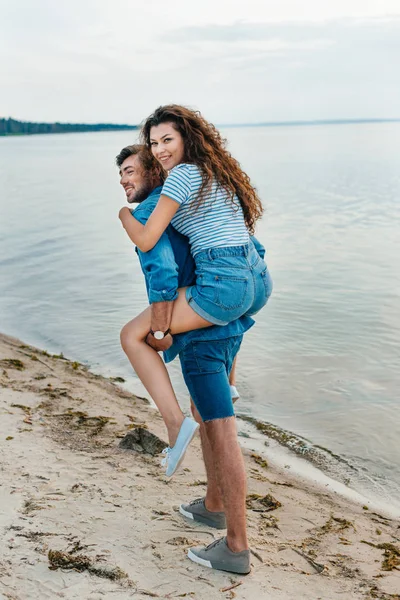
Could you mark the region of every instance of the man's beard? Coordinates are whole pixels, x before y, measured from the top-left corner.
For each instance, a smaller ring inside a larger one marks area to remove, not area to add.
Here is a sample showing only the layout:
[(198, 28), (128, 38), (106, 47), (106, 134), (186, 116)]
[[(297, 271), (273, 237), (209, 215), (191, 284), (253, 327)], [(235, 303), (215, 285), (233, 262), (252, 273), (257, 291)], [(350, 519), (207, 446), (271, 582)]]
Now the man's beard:
[(149, 181), (145, 181), (140, 188), (136, 189), (132, 196), (128, 199), (127, 198), (128, 203), (140, 203), (146, 199), (150, 194), (152, 192), (153, 188)]

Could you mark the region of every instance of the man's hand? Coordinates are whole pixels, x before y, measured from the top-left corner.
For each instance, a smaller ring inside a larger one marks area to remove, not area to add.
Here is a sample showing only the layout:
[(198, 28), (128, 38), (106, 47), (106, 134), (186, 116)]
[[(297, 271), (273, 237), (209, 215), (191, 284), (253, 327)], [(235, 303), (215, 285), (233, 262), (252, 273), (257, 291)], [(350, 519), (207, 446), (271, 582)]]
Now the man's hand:
[(173, 338), (171, 334), (167, 334), (162, 340), (158, 340), (150, 333), (149, 333), (146, 338), (145, 340), (147, 344), (157, 351), (157, 352), (164, 351), (171, 347), (173, 343)]

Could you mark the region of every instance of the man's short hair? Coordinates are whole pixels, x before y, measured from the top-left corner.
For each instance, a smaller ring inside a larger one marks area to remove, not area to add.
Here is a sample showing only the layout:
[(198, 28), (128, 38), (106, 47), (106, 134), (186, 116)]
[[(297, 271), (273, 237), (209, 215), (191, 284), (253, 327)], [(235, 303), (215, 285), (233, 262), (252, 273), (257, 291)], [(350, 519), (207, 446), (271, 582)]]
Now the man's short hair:
[(146, 174), (155, 186), (163, 184), (167, 175), (163, 168), (144, 145), (140, 144), (135, 144), (124, 147), (116, 157), (116, 163), (118, 167), (121, 167), (124, 161), (131, 156), (138, 155), (141, 164)]

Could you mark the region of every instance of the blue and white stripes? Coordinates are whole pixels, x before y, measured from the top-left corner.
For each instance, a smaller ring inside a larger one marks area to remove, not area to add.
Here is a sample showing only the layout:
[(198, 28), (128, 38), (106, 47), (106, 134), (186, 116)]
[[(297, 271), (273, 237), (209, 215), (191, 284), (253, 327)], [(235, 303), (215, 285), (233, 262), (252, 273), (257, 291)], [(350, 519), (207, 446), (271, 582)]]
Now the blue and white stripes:
[(212, 186), (199, 207), (193, 207), (194, 202), (198, 196), (202, 183), (202, 177), (200, 169), (196, 165), (183, 163), (173, 168), (170, 172), (164, 184), (161, 194), (167, 196), (180, 204), (179, 208), (172, 221), (172, 225), (181, 233), (188, 237), (193, 255), (208, 248), (234, 246), (247, 244), (249, 240), (249, 234), (245, 224), (243, 212), (237, 197), (235, 206), (229, 198), (228, 194), (213, 181)]

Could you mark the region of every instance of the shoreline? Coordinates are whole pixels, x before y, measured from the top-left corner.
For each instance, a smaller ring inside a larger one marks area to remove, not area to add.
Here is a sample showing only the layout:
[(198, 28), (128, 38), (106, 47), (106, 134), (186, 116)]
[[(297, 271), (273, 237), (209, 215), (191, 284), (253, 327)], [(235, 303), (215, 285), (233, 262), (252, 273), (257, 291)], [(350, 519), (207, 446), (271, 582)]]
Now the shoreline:
[[(375, 482), (344, 458), (325, 447), (315, 444), (302, 436), (277, 425), (237, 411), (236, 414), (238, 427), (239, 441), (242, 447), (250, 447), (276, 467), (285, 471), (290, 468), (292, 476), (305, 483), (312, 484), (321, 489), (328, 488), (333, 492), (360, 504), (366, 505), (395, 519), (400, 519), (400, 502), (393, 502), (393, 493), (385, 498), (379, 496), (376, 492)], [(125, 376), (117, 378), (121, 387), (130, 393), (143, 398), (147, 393), (140, 381), (133, 377), (125, 380)], [(99, 368), (94, 372), (107, 378), (107, 374), (112, 371)], [(151, 399), (147, 401), (156, 412), (157, 408)], [(91, 370), (90, 364), (85, 365)]]
[[(209, 543), (215, 535), (215, 530), (186, 523), (176, 511), (180, 503), (205, 494), (204, 475), (198, 439), (190, 446), (183, 468), (171, 481), (163, 475), (159, 465), (160, 457), (118, 448), (118, 444), (129, 429), (141, 427), (164, 439), (165, 433), (161, 418), (146, 401), (119, 387), (109, 378), (94, 374), (81, 364), (27, 345), (11, 337), (0, 335), (0, 436), (3, 453), (0, 493), (0, 526), (6, 542), (4, 556), (0, 561), (0, 598), (102, 598), (104, 592), (115, 598), (176, 597), (181, 594), (200, 599), (221, 598), (305, 598), (360, 598), (400, 599), (400, 528), (395, 520), (342, 496), (341, 492), (297, 476), (254, 451), (257, 439), (240, 436), (248, 475), (248, 519), (253, 568), (252, 574), (245, 578), (201, 568), (185, 558), (187, 548), (198, 543)], [(49, 551), (86, 555), (102, 564), (108, 575), (101, 575), (98, 568), (78, 571), (49, 569)], [(266, 505), (268, 494), (278, 503)]]
[[(327, 487), (335, 493), (359, 503), (373, 508), (384, 513), (394, 519), (400, 519), (400, 504), (394, 506), (390, 500), (382, 498), (366, 487), (362, 488), (362, 477), (358, 469), (345, 459), (326, 448), (314, 444), (308, 440), (292, 432), (249, 416), (237, 414), (237, 418), (245, 423), (250, 423), (252, 429), (251, 436), (254, 441), (258, 440), (258, 450), (278, 467), (292, 469), (293, 476), (306, 482), (312, 482), (319, 488)], [(352, 488), (352, 478), (357, 479), (357, 484)], [(269, 450), (264, 450), (266, 445)], [(239, 423), (239, 433), (241, 428)]]
[[(366, 478), (371, 487), (362, 487), (361, 483), (365, 483), (359, 470), (342, 457), (321, 446), (316, 445), (297, 434), (276, 425), (236, 411), (239, 440), (241, 446), (259, 454), (276, 468), (284, 472), (290, 471), (292, 477), (304, 485), (312, 485), (317, 490), (328, 489), (332, 492), (361, 505), (365, 505), (394, 519), (400, 519), (400, 503), (394, 506), (390, 499), (380, 497), (374, 493), (370, 478)], [(132, 379), (129, 382), (123, 378), (119, 378), (119, 385), (129, 392), (142, 397), (147, 393), (140, 383)], [(157, 412), (155, 404), (149, 399), (150, 406)], [(351, 487), (355, 478), (358, 485)], [(105, 376), (104, 371), (99, 370), (98, 374)]]

